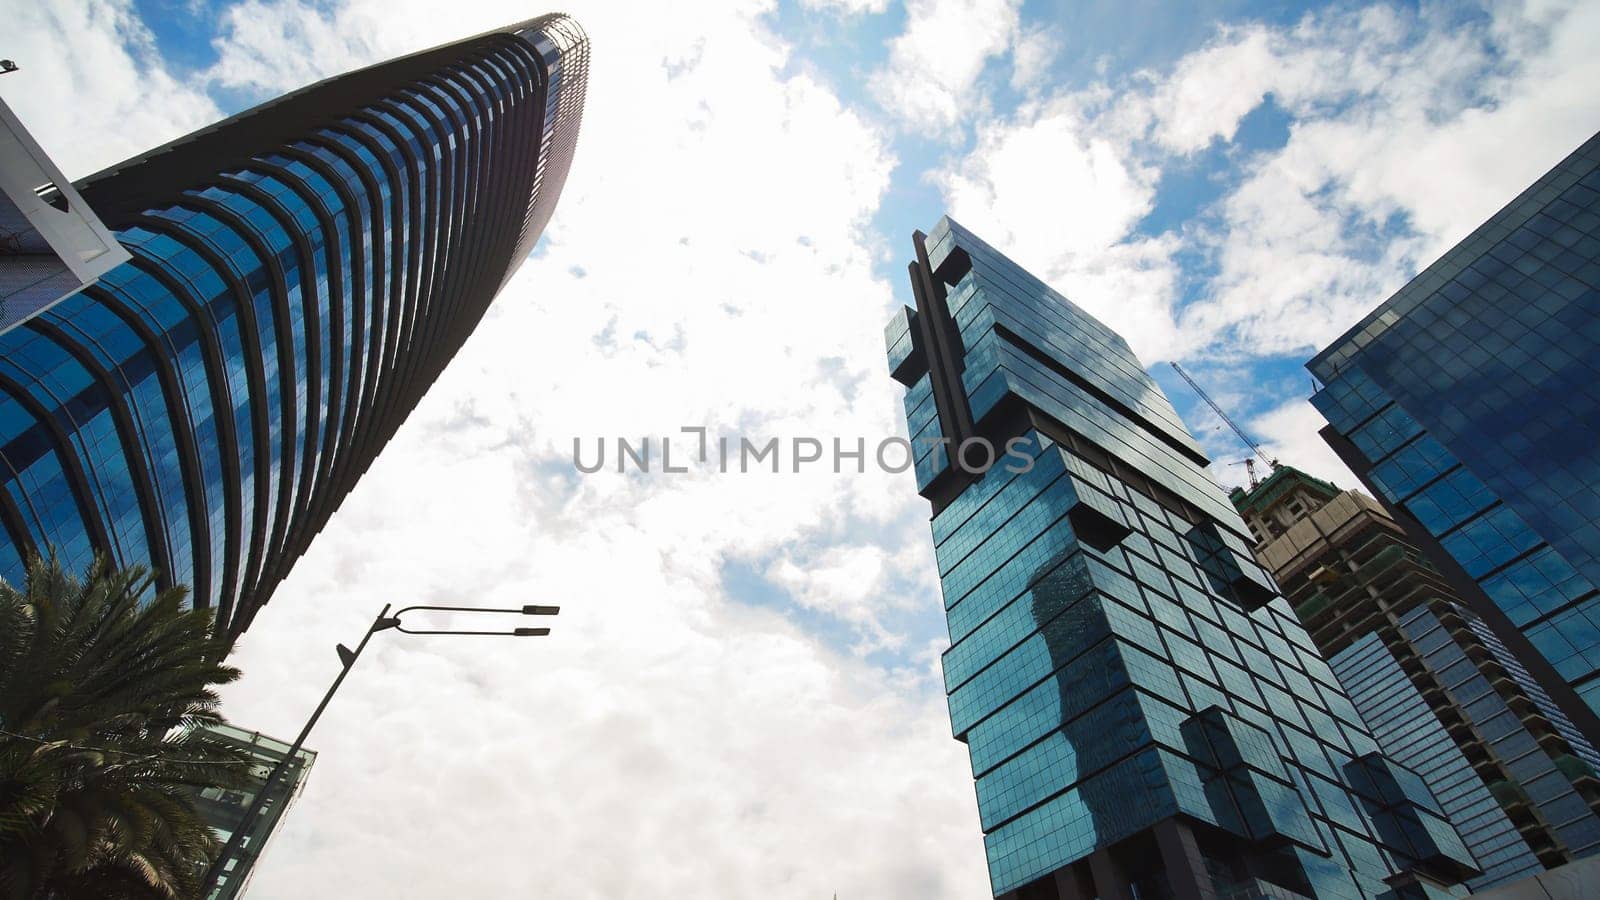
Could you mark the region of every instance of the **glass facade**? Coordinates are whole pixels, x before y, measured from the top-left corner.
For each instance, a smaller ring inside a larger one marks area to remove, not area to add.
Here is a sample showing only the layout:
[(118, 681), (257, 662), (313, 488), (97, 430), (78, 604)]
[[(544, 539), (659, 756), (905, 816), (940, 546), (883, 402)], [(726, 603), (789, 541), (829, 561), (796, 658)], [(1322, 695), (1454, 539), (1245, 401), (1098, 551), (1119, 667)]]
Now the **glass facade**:
[[(224, 724), (206, 727), (203, 731), (211, 741), (232, 746), (248, 753), (251, 762), (246, 785), (239, 788), (205, 787), (194, 792), (193, 799), (197, 811), (217, 835), (219, 843), (226, 844), (245, 819), (274, 768), (287, 757), (292, 745), (265, 735)], [(216, 883), (205, 900), (229, 900), (242, 896), (268, 841), (303, 788), (316, 758), (317, 752), (301, 748), (274, 783), (253, 826), (233, 852), (222, 861)]]
[(1467, 585), (1461, 592), (1518, 654), (1539, 656), (1525, 661), (1594, 741), (1600, 740), (1600, 568), (1600, 139), (1598, 134), (1307, 364), (1322, 386), (1311, 401), (1331, 425), (1330, 441), (1357, 473), (1440, 560), (1441, 569)]
[[(1478, 775), (1395, 658), (1376, 633), (1370, 632), (1328, 660), (1384, 751), (1396, 761), (1417, 772), (1440, 803), (1442, 810), (1458, 831), (1483, 874), (1467, 883), (1475, 891), (1537, 873), (1544, 868), (1485, 782)], [(1413, 615), (1427, 615), (1426, 610), (1418, 608)]]
[[(1207, 461), (1123, 339), (947, 218), (917, 241), (918, 259), (910, 268), (918, 308), (897, 313), (886, 332), (891, 372), (907, 389), (905, 408), (917, 460), (917, 486), (933, 505), (932, 530), (952, 644), (942, 658), (953, 731), (969, 750), (995, 896), (1193, 896), (1192, 891), (1297, 893), (1319, 897), (1377, 897), (1391, 890), (1388, 878), (1454, 882), (1477, 873), (1472, 859), (1420, 778), (1383, 756), (1336, 678), (1251, 552), (1247, 528), (1203, 470)], [(1015, 452), (986, 468), (983, 444)]]
[(1594, 749), (1586, 744), (1556, 746), (1541, 737), (1490, 683), (1484, 671), (1467, 655), (1472, 645), (1453, 636), (1436, 611), (1418, 608), (1400, 623), (1408, 641), (1422, 652), (1422, 663), (1444, 691), (1453, 697), (1476, 733), (1505, 771), (1505, 779), (1492, 787), (1508, 795), (1506, 807), (1527, 806), (1549, 830), (1549, 840), (1562, 850), (1564, 860), (1591, 855), (1600, 849), (1600, 819), (1594, 808), (1600, 801), (1595, 790)]
[(237, 637), (462, 342), (493, 296), (530, 250), (559, 196), (581, 112), (588, 44), (570, 19), (543, 18), (320, 83), (88, 180), (82, 190), (133, 258), (0, 340), (0, 578), (20, 579), (24, 554), (52, 548), (70, 569), (80, 569), (98, 552), (123, 565), (150, 564), (164, 583), (190, 584), (196, 603), (217, 608), (219, 631)]

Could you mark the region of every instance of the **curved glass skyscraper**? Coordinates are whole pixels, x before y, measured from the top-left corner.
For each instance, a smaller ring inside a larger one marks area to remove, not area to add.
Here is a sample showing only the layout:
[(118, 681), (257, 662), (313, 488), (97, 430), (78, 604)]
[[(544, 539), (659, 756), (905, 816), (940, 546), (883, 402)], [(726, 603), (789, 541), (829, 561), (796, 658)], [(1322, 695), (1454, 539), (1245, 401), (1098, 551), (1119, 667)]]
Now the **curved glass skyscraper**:
[(457, 350), (534, 244), (553, 211), (567, 174), (582, 117), (588, 40), (570, 18), (547, 16), (317, 83), (93, 176), (76, 187), (133, 257), (89, 287), (0, 338), (0, 577), (16, 582), (26, 554), (54, 547), (65, 565), (81, 569), (97, 551), (122, 564), (149, 563), (163, 582), (189, 584), (196, 604), (217, 608), (219, 634), (239, 635)]

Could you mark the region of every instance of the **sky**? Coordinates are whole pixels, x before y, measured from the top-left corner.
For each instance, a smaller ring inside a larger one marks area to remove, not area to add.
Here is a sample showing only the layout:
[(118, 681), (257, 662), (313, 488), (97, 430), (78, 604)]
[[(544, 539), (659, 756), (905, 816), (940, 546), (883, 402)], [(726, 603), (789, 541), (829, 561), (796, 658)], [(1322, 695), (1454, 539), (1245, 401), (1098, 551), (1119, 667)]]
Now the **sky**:
[[(908, 472), (795, 472), (578, 473), (573, 441), (680, 437), (687, 426), (720, 435), (876, 442), (904, 432), (899, 387), (886, 374), (881, 327), (906, 302), (910, 233), (949, 213), (1128, 338), (1211, 455), (1219, 483), (1240, 484), (1247, 451), (1165, 365), (1177, 359), (1276, 457), (1348, 487), (1355, 482), (1320, 441), (1305, 361), (1600, 127), (1600, 5), (1552, 0), (1474, 4), (984, 0), (769, 0), (695, 3), (570, 2), (594, 43), (588, 100), (572, 175), (542, 242), (238, 645), (224, 709), (237, 725), (292, 737), (339, 669), (334, 643), (357, 641), (383, 604), (562, 605), (552, 637), (528, 640), (375, 637), (311, 738), (320, 758), (252, 884), (251, 897), (975, 897), (988, 886), (966, 753), (950, 736), (937, 656), (947, 645), (924, 505)], [(550, 11), (500, 0), (0, 0), (0, 52), (23, 68), (0, 78), (0, 92), (68, 175), (77, 178), (310, 81)]]

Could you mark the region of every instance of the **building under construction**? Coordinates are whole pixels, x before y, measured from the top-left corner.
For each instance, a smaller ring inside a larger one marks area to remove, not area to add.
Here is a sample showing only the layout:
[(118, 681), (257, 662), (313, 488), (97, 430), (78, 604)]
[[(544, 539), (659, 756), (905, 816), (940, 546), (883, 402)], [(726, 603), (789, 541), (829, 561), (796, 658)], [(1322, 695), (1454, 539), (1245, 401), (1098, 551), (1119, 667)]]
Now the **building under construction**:
[(1255, 556), (1276, 578), (1286, 596), (1388, 755), (1423, 775), (1485, 873), (1468, 885), (1475, 890), (1530, 875), (1600, 851), (1600, 756), (1486, 626), (1462, 606), (1451, 589), (1376, 500), (1280, 465), (1251, 489), (1235, 488), (1230, 497), (1256, 537)]

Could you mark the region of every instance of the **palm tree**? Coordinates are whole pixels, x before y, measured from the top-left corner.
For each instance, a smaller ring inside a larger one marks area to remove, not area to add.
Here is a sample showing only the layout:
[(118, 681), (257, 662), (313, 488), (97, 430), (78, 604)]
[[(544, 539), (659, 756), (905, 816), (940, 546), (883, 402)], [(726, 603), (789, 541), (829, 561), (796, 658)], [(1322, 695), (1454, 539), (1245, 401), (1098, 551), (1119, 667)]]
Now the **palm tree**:
[(55, 558), (29, 560), (24, 591), (0, 581), (0, 898), (187, 898), (197, 894), (201, 874), (219, 848), (213, 833), (197, 813), (190, 797), (201, 787), (243, 785), (248, 757), (206, 738), (196, 727), (222, 722), (214, 686), (236, 680), (239, 671), (219, 663), (225, 652), (212, 636), (210, 610), (186, 608), (184, 587), (158, 591), (143, 567), (118, 570), (97, 558), (81, 580), (63, 571)]

